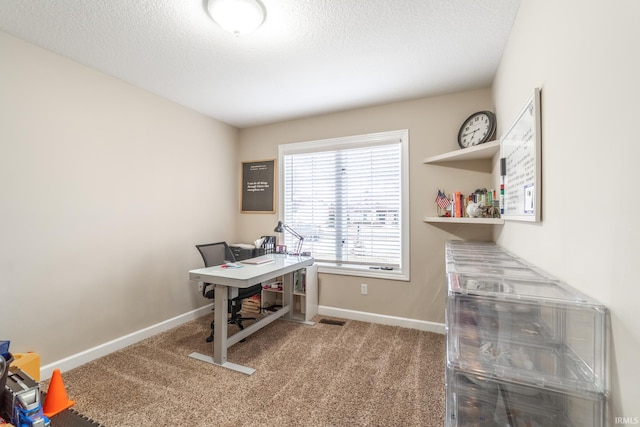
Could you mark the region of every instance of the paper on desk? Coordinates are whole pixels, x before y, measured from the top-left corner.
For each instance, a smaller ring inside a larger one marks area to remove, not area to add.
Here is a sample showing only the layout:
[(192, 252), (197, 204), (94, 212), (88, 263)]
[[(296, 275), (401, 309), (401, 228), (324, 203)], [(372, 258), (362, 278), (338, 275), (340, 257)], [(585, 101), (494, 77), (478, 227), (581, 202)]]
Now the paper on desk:
[(229, 246), (231, 246), (238, 247), (242, 249), (253, 249), (254, 247), (253, 245), (244, 243), (235, 243)]
[(235, 262), (228, 262), (222, 265), (221, 264), (221, 268), (240, 268), (244, 266), (245, 265)]

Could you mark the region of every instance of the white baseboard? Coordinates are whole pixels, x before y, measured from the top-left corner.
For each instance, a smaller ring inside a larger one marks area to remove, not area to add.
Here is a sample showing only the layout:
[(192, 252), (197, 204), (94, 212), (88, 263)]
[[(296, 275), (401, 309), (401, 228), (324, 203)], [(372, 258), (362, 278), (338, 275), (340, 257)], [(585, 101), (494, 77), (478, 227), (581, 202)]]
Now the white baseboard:
[[(109, 354), (118, 350), (202, 316), (211, 313), (211, 306), (203, 307), (167, 320), (105, 343), (41, 367), (40, 372), (41, 379), (49, 379), (56, 368), (62, 372), (67, 371)], [(323, 306), (318, 306), (318, 314), (323, 315), (367, 322), (403, 327), (444, 334), (446, 325), (438, 323), (405, 318)]]
[(360, 321), (387, 325), (404, 327), (442, 334), (445, 334), (445, 325), (441, 323), (431, 322), (413, 319), (371, 313), (337, 308), (324, 306), (318, 306), (318, 314), (323, 315)]
[(142, 340), (175, 327), (204, 315), (211, 313), (211, 305), (203, 307), (156, 324), (124, 336), (89, 349), (41, 367), (40, 372), (41, 379), (49, 379), (56, 368), (63, 372), (72, 369), (138, 342)]

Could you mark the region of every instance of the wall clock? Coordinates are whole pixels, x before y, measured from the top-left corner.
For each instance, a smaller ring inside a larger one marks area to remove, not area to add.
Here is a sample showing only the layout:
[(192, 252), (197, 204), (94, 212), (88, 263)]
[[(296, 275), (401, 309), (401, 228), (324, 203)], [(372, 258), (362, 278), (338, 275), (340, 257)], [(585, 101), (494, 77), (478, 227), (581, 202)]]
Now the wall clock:
[(491, 111), (481, 111), (473, 114), (464, 121), (458, 133), (458, 143), (461, 148), (465, 148), (478, 145), (486, 142), (494, 137), (496, 129), (496, 117)]

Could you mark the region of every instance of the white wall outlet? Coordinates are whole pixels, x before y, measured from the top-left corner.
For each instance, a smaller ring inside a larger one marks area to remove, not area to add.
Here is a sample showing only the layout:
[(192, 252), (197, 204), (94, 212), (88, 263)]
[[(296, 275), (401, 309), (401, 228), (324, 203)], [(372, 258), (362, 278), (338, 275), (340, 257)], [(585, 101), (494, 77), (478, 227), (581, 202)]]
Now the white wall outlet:
[(363, 295), (367, 295), (368, 293), (368, 285), (366, 284), (361, 284), (361, 294)]
[(199, 281), (197, 284), (198, 288), (198, 291), (201, 293), (203, 290), (204, 282)]

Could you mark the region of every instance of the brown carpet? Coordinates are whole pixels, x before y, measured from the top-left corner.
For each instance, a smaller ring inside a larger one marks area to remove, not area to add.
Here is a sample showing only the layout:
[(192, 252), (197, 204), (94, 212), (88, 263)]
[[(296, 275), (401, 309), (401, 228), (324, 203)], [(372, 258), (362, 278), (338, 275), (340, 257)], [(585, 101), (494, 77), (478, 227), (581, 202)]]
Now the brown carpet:
[(187, 357), (193, 351), (211, 354), (213, 345), (205, 342), (211, 317), (205, 316), (62, 374), (68, 397), (76, 401), (75, 410), (107, 427), (182, 426), (252, 426), (442, 426), (444, 422), (444, 368), (445, 346), (443, 335), (409, 329), (348, 320), (343, 326), (321, 323), (310, 326), (278, 320), (228, 349), (228, 361), (257, 369), (253, 376), (248, 376)]

